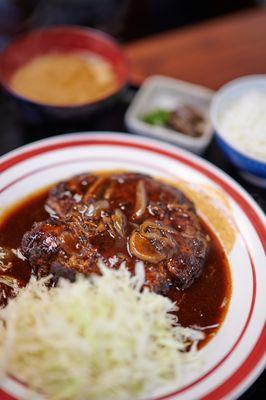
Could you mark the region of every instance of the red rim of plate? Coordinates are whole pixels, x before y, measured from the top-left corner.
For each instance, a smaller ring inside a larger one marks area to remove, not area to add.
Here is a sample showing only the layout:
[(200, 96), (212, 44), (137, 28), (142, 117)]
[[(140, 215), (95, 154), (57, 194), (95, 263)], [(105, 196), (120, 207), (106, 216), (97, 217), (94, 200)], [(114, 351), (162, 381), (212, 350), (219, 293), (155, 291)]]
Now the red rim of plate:
[[(230, 184), (217, 175), (206, 166), (198, 163), (182, 154), (162, 148), (153, 147), (151, 143), (143, 143), (123, 140), (121, 136), (119, 139), (111, 139), (109, 134), (104, 137), (95, 139), (70, 138), (66, 141), (59, 141), (43, 145), (41, 140), (38, 147), (27, 149), (27, 145), (22, 153), (12, 155), (7, 159), (0, 162), (0, 173), (25, 160), (44, 153), (70, 147), (98, 145), (107, 146), (121, 146), (135, 148), (159, 154), (180, 162), (201, 173), (206, 176), (217, 184), (234, 199), (252, 224), (260, 239), (265, 251), (266, 251), (266, 231), (264, 222), (256, 211), (239, 191)], [(264, 326), (252, 350), (244, 361), (230, 377), (215, 388), (200, 400), (217, 400), (227, 395), (239, 387), (261, 361), (265, 353), (266, 337), (266, 327)], [(198, 383), (202, 381), (221, 365), (235, 349), (242, 338), (250, 321), (255, 301), (255, 293), (254, 291), (250, 313), (242, 332), (237, 341), (224, 358), (213, 368), (191, 384), (187, 386), (161, 397), (157, 397), (156, 400), (168, 400), (181, 393)], [(0, 389), (1, 400), (16, 400), (16, 398), (8, 394)], [(250, 256), (253, 273), (255, 275), (255, 268), (252, 260)]]

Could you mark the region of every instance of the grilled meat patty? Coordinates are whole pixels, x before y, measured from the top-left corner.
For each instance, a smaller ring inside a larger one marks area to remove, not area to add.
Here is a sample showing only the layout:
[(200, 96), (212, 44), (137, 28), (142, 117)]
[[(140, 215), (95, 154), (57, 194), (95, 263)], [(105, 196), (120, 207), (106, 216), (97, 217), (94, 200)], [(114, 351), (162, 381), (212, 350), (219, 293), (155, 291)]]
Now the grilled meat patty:
[(133, 274), (136, 260), (144, 261), (145, 268), (145, 285), (158, 293), (166, 293), (173, 284), (180, 289), (188, 288), (201, 273), (207, 256), (209, 239), (202, 229), (193, 204), (180, 190), (146, 175), (135, 173), (116, 173), (95, 175), (82, 174), (57, 185), (50, 191), (46, 207), (51, 216), (46, 221), (35, 223), (30, 231), (25, 233), (22, 240), (22, 253), (29, 261), (38, 277), (52, 273), (57, 280), (60, 275), (75, 280), (75, 272), (86, 274), (100, 273), (97, 260), (101, 259), (109, 268), (119, 268), (123, 261)]

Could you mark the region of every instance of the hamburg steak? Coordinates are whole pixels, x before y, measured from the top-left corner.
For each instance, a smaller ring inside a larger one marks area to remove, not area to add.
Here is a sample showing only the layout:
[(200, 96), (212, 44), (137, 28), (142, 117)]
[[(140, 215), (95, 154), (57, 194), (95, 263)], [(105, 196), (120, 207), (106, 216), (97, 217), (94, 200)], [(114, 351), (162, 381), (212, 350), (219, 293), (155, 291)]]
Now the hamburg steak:
[(99, 272), (97, 260), (101, 259), (109, 268), (118, 268), (123, 261), (133, 274), (136, 260), (144, 261), (145, 268), (145, 285), (158, 293), (166, 293), (172, 285), (182, 289), (188, 288), (201, 273), (207, 256), (209, 239), (202, 229), (193, 204), (180, 190), (146, 175), (135, 173), (108, 173), (96, 175), (83, 174), (58, 184), (50, 191), (46, 207), (51, 216), (46, 221), (35, 223), (30, 231), (25, 233), (22, 240), (22, 253), (29, 261), (35, 274), (40, 277), (52, 273), (57, 280), (60, 275), (74, 280), (76, 271), (87, 275)]

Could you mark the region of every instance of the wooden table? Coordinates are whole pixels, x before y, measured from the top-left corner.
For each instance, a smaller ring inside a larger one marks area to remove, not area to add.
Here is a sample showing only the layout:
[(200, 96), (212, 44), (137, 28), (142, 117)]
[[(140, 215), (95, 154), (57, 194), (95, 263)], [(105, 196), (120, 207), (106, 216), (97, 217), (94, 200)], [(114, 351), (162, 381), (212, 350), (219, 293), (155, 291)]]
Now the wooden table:
[(230, 80), (243, 75), (252, 74), (266, 73), (266, 8), (256, 8), (221, 17), (189, 27), (181, 28), (125, 45), (125, 51), (129, 61), (131, 70), (131, 82), (135, 85), (139, 85), (148, 75), (159, 74), (166, 75), (204, 85), (211, 88), (216, 89)]

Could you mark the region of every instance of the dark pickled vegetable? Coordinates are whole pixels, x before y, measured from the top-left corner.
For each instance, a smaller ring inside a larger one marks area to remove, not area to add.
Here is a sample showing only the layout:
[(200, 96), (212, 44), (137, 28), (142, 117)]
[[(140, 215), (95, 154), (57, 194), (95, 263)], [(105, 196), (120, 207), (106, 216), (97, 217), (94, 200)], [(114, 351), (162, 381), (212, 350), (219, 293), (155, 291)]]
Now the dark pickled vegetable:
[(178, 132), (191, 137), (198, 137), (203, 134), (206, 122), (204, 117), (198, 110), (191, 106), (186, 105), (182, 105), (176, 109), (172, 111), (163, 109), (158, 109), (151, 112), (143, 117), (143, 121), (151, 125), (155, 125), (162, 126), (172, 129)]

